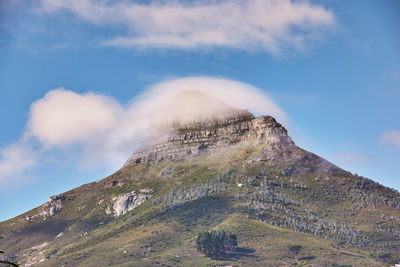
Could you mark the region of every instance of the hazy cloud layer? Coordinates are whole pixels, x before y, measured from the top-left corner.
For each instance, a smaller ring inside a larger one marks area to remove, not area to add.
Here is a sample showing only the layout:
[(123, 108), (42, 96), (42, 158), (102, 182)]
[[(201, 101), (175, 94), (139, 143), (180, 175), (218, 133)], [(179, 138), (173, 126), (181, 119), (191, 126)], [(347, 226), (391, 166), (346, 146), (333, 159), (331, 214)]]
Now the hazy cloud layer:
[(26, 179), (25, 171), (29, 168), (35, 167), (39, 161), (45, 160), (53, 149), (57, 149), (60, 159), (67, 157), (69, 153), (73, 153), (74, 157), (78, 156), (75, 162), (89, 168), (103, 167), (105, 165), (117, 168), (121, 166), (150, 131), (154, 131), (152, 127), (167, 120), (188, 120), (198, 117), (199, 112), (208, 115), (222, 112), (232, 108), (247, 109), (257, 114), (269, 114), (285, 125), (289, 126), (289, 120), (283, 111), (265, 94), (253, 86), (232, 80), (203, 77), (191, 77), (158, 83), (148, 88), (145, 93), (135, 98), (127, 105), (122, 105), (111, 97), (93, 93), (80, 94), (61, 88), (49, 91), (44, 97), (32, 103), (29, 119), (23, 138), (14, 144), (0, 150), (0, 186), (4, 186), (11, 182), (15, 184), (18, 177)]
[(57, 15), (61, 12), (69, 12), (81, 20), (94, 25), (105, 27), (115, 27), (124, 31), (122, 35), (106, 40), (103, 44), (109, 46), (132, 48), (168, 48), (191, 49), (213, 47), (229, 47), (239, 49), (259, 49), (278, 54), (283, 49), (288, 48), (303, 49), (305, 45), (320, 38), (322, 32), (333, 27), (335, 23), (335, 17), (332, 11), (308, 1), (273, 0), (191, 1), (153, 1), (148, 4), (126, 1), (65, 0), (38, 0), (40, 4), (39, 13)]
[[(141, 96), (139, 96), (133, 106), (138, 110), (146, 110), (146, 113), (153, 114), (154, 118), (150, 119), (155, 122), (160, 119), (160, 114), (163, 120), (167, 118), (173, 118), (180, 115), (175, 110), (182, 111), (181, 107), (176, 107), (173, 103), (177, 96), (182, 96), (181, 92), (190, 91), (195, 91), (204, 93), (233, 107), (239, 109), (247, 109), (254, 113), (261, 115), (267, 114), (273, 116), (284, 125), (288, 126), (289, 120), (283, 111), (271, 100), (269, 96), (255, 87), (238, 81), (224, 79), (204, 77), (191, 77), (187, 78), (177, 79), (158, 83), (152, 86)], [(201, 103), (204, 108), (203, 112), (215, 109), (210, 103)], [(184, 113), (189, 113), (193, 112), (190, 107), (186, 107)], [(156, 112), (159, 110), (164, 110), (161, 112)]]
[(12, 144), (5, 148), (0, 149), (0, 188), (11, 183), (15, 186), (18, 186), (22, 183), (30, 179), (23, 173), (26, 169), (33, 166), (37, 163), (38, 151), (34, 151), (30, 144), (22, 140), (14, 144)]
[(384, 131), (381, 137), (381, 140), (384, 142), (389, 143), (399, 148), (400, 148), (400, 131), (392, 130), (388, 130)]
[(339, 166), (347, 168), (351, 168), (357, 166), (373, 162), (372, 158), (364, 154), (357, 152), (345, 152), (343, 153), (335, 154), (331, 156), (332, 160)]

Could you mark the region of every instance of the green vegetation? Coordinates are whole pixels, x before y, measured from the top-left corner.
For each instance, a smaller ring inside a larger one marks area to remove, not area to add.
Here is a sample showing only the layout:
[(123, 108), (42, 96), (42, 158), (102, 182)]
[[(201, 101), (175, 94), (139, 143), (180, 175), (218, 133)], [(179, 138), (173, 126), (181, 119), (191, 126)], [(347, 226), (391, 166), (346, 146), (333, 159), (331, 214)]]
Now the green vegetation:
[[(388, 266), (400, 262), (400, 211), (398, 203), (399, 194), (344, 171), (326, 169), (319, 159), (299, 149), (292, 152), (295, 159), (275, 162), (253, 161), (249, 159), (263, 152), (267, 145), (261, 145), (256, 147), (243, 147), (218, 154), (197, 157), (190, 161), (165, 161), (155, 164), (128, 166), (103, 180), (85, 185), (65, 193), (66, 200), (61, 211), (52, 216), (28, 220), (25, 216), (33, 216), (41, 211), (40, 207), (5, 222), (0, 222), (0, 235), (7, 235), (2, 245), (5, 257), (22, 265), (36, 260), (35, 266), (222, 266), (283, 266), (287, 265), (312, 266)], [(105, 212), (114, 198), (133, 191), (137, 191), (148, 188), (154, 190), (153, 196), (141, 205), (118, 218)], [(241, 244), (237, 249), (230, 250), (230, 246), (207, 246), (205, 233), (223, 233), (234, 233)], [(302, 247), (297, 256), (289, 248), (292, 244)], [(198, 250), (209, 256), (205, 258)]]
[(211, 231), (199, 232), (196, 243), (198, 251), (203, 253), (208, 256), (213, 258), (217, 258), (225, 255), (226, 251), (232, 251), (236, 248), (238, 244), (236, 235), (228, 231), (223, 230)]

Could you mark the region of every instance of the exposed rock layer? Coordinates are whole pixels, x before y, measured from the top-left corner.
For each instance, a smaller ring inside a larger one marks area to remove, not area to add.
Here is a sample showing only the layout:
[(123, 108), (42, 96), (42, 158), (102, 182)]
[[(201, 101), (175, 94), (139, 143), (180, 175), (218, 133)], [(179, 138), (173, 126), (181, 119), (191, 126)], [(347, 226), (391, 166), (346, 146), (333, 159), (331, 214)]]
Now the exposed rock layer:
[(52, 216), (58, 212), (62, 209), (64, 205), (63, 202), (67, 198), (65, 196), (60, 194), (60, 195), (51, 196), (49, 200), (42, 206), (42, 210), (40, 213), (36, 214), (33, 216), (28, 216), (27, 215), (26, 220), (36, 219), (35, 218), (43, 217), (44, 219), (48, 216)]
[(109, 214), (113, 213), (115, 217), (118, 217), (125, 214), (129, 211), (133, 210), (134, 209), (149, 199), (152, 195), (152, 190), (148, 191), (149, 189), (145, 190), (140, 190), (140, 194), (135, 191), (134, 191), (112, 199), (111, 205), (108, 206), (105, 212)]
[(135, 152), (127, 161), (124, 166), (134, 165), (142, 163), (157, 162), (167, 159), (178, 159), (192, 155), (220, 151), (234, 145), (259, 144), (263, 143), (272, 145), (276, 145), (288, 147), (294, 146), (293, 142), (287, 134), (287, 130), (271, 116), (263, 116), (256, 118), (247, 111), (242, 111), (236, 113), (229, 117), (219, 120), (197, 122), (193, 122), (183, 125), (173, 125), (168, 129), (164, 129), (163, 133), (149, 141), (142, 147)]

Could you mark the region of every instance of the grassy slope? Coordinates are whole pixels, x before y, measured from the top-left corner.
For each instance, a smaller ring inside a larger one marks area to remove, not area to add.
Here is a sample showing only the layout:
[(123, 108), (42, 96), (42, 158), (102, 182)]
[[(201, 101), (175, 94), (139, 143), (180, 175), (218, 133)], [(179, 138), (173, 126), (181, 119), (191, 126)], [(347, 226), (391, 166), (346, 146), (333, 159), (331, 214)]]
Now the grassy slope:
[[(48, 258), (39, 265), (48, 266), (158, 266), (211, 266), (231, 264), (237, 266), (281, 266), (295, 264), (293, 257), (288, 250), (288, 246), (296, 244), (303, 246), (298, 265), (304, 266), (333, 266), (337, 265), (366, 266), (386, 266), (378, 256), (390, 251), (391, 262), (400, 259), (398, 249), (399, 239), (375, 229), (375, 224), (382, 220), (378, 212), (399, 217), (400, 212), (385, 205), (368, 205), (358, 209), (357, 214), (348, 215), (355, 201), (345, 194), (358, 180), (346, 173), (328, 174), (315, 169), (311, 172), (285, 175), (283, 171), (299, 162), (269, 163), (265, 162), (245, 163), (251, 156), (263, 147), (255, 149), (246, 148), (206, 157), (199, 157), (193, 162), (167, 162), (146, 166), (133, 166), (122, 169), (113, 175), (97, 183), (92, 183), (65, 193), (69, 198), (61, 212), (44, 220), (38, 219), (27, 222), (24, 216), (37, 213), (39, 208), (0, 224), (0, 235), (6, 235), (6, 250), (10, 253), (25, 254), (19, 262), (34, 258)], [(345, 246), (340, 254), (332, 246), (332, 240), (305, 233), (270, 225), (259, 220), (269, 221), (276, 217), (285, 218), (284, 210), (253, 212), (247, 205), (265, 180), (266, 176), (275, 193), (283, 195), (292, 200), (292, 204), (287, 202), (277, 203), (305, 218), (304, 209), (309, 208), (326, 221), (350, 224), (354, 227), (373, 234), (378, 233), (374, 240), (390, 241), (392, 246), (379, 251), (371, 247), (357, 248), (349, 244)], [(238, 235), (240, 249), (227, 259), (211, 260), (196, 252), (195, 239), (198, 232), (217, 228), (230, 230)], [(112, 197), (143, 188), (156, 189), (156, 195), (130, 213), (115, 219), (103, 213)], [(187, 192), (188, 188), (196, 188), (200, 185), (222, 183), (226, 188), (183, 203), (168, 209), (165, 201), (155, 201), (163, 198), (173, 189), (178, 192)], [(47, 242), (47, 246), (36, 250), (31, 247)], [(314, 166), (312, 162), (304, 161), (301, 166)], [(217, 180), (218, 174), (232, 172)], [(237, 181), (246, 185), (241, 188), (237, 186)], [(112, 181), (118, 181), (120, 185), (112, 186)], [(60, 231), (65, 235), (54, 239)], [(395, 224), (389, 221), (385, 224)]]

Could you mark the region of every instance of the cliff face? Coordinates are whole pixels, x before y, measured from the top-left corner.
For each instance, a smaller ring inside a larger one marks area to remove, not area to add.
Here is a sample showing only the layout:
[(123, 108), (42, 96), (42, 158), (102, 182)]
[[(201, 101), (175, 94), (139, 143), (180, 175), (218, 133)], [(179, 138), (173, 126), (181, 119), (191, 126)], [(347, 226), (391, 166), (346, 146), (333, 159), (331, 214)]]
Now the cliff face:
[(247, 111), (241, 111), (219, 119), (212, 119), (204, 121), (197, 121), (184, 124), (172, 124), (168, 127), (165, 127), (158, 136), (149, 140), (130, 157), (124, 166), (134, 165), (143, 163), (158, 162), (167, 159), (179, 159), (193, 155), (204, 154), (225, 150), (231, 147), (253, 144), (258, 145), (263, 143), (278, 146), (284, 146), (287, 148), (294, 146), (294, 143), (288, 135), (286, 129), (271, 116), (263, 116), (256, 118)]

